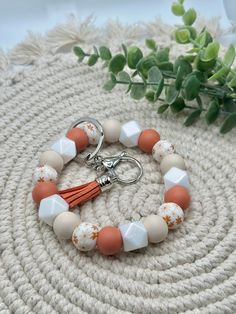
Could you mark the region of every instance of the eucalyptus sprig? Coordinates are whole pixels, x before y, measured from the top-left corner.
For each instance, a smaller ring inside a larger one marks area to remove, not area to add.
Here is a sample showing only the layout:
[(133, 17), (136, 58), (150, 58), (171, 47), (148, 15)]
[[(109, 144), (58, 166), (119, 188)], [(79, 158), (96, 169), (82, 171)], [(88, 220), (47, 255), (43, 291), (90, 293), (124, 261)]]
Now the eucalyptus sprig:
[[(223, 120), (220, 130), (221, 133), (226, 133), (236, 126), (236, 71), (232, 66), (234, 62), (236, 53), (233, 45), (229, 46), (223, 58), (219, 58), (219, 53), (220, 45), (205, 28), (198, 32), (193, 26), (198, 14), (194, 9), (185, 9), (183, 0), (179, 0), (173, 3), (171, 9), (173, 14), (182, 18), (182, 24), (177, 26), (173, 34), (173, 36), (178, 44), (189, 44), (193, 46), (187, 50), (185, 55), (181, 55), (173, 61), (170, 60), (169, 55), (170, 48), (159, 48), (153, 39), (146, 39), (146, 46), (150, 51), (145, 56), (140, 48), (135, 46), (127, 47), (122, 44), (122, 52), (112, 55), (110, 49), (104, 46), (98, 48), (94, 47), (93, 53), (85, 53), (81, 47), (74, 47), (74, 51), (80, 63), (87, 57), (87, 64), (91, 66), (95, 65), (99, 59), (104, 62), (104, 67), (107, 67), (109, 79), (104, 85), (105, 90), (110, 91), (117, 85), (123, 85), (127, 87), (126, 91), (133, 99), (138, 100), (144, 98), (153, 103), (157, 101), (164, 103), (158, 107), (158, 113), (162, 113), (168, 110), (176, 114), (184, 110), (188, 113), (184, 124), (189, 127), (203, 115), (207, 124), (213, 123), (216, 119), (221, 117)], [(203, 96), (207, 96), (207, 103), (203, 101)]]

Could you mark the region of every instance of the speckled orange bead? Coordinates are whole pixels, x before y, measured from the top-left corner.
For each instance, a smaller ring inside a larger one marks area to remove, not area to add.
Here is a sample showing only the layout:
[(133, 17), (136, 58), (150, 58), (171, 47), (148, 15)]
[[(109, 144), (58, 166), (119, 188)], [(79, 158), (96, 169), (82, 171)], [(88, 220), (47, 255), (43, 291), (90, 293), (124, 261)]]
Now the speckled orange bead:
[(66, 137), (75, 142), (76, 146), (77, 152), (80, 152), (84, 150), (89, 145), (89, 141), (88, 137), (86, 133), (83, 129), (79, 128), (72, 128), (67, 132)]
[(36, 184), (32, 192), (32, 197), (35, 203), (39, 204), (41, 200), (52, 195), (57, 194), (58, 194), (58, 190), (56, 186), (53, 182), (40, 182)]
[(186, 188), (182, 186), (176, 185), (165, 192), (164, 199), (165, 202), (168, 203), (174, 203), (178, 205), (183, 209), (187, 209), (189, 207), (190, 201), (190, 196), (188, 191)]
[(152, 129), (147, 129), (143, 131), (142, 131), (139, 137), (138, 144), (139, 148), (144, 152), (149, 153), (151, 153), (154, 145), (160, 140), (160, 136), (158, 132), (156, 130)]
[(110, 226), (106, 226), (99, 231), (97, 241), (97, 246), (100, 252), (104, 254), (105, 255), (113, 255), (119, 252), (123, 246), (123, 242), (121, 233), (119, 229), (115, 227)]

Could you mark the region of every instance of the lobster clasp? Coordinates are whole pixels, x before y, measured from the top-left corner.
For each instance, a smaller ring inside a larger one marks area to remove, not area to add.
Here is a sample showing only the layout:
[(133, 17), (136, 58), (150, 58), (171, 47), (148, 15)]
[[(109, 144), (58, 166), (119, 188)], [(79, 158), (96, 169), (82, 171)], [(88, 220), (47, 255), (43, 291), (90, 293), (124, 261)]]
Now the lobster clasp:
[[(129, 185), (127, 184), (132, 184), (138, 182), (141, 177), (143, 173), (143, 169), (141, 163), (135, 158), (130, 156), (125, 152), (124, 151), (120, 153), (120, 155), (108, 157), (102, 157), (100, 160), (101, 166), (102, 164), (102, 169), (106, 171), (109, 175), (111, 175), (113, 181), (117, 181), (119, 183)], [(127, 180), (120, 178), (115, 169), (120, 162), (128, 162), (133, 164), (138, 168), (138, 172), (136, 177), (131, 179), (127, 179)]]

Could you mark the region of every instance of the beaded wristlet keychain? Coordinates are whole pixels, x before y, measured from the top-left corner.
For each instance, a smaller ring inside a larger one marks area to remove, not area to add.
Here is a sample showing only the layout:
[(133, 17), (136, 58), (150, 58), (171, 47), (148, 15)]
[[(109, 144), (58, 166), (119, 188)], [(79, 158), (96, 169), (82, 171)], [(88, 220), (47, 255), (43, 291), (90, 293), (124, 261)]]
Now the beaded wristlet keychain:
[[(35, 186), (32, 192), (33, 199), (39, 206), (38, 218), (51, 226), (59, 239), (71, 239), (77, 249), (87, 251), (97, 248), (105, 255), (114, 255), (122, 250), (130, 251), (145, 247), (150, 243), (157, 243), (162, 241), (167, 237), (168, 229), (175, 229), (183, 222), (185, 209), (189, 206), (190, 201), (188, 176), (185, 170), (185, 164), (183, 158), (175, 152), (174, 146), (166, 140), (161, 140), (158, 132), (153, 129), (142, 129), (136, 121), (130, 121), (122, 125), (116, 120), (112, 119), (105, 121), (102, 126), (96, 119), (87, 117), (78, 120), (70, 127), (66, 135), (53, 143), (49, 150), (43, 153), (40, 158), (40, 166), (36, 168), (34, 175)], [(104, 157), (98, 154), (102, 146), (104, 139), (109, 143), (113, 143), (119, 141), (127, 147), (134, 147), (138, 145), (141, 150), (147, 153), (152, 153), (154, 159), (160, 163), (160, 169), (164, 177), (165, 190), (164, 203), (159, 208), (156, 215), (151, 215), (138, 221), (122, 224), (117, 227), (107, 226), (100, 228), (95, 223), (81, 222), (78, 215), (69, 210), (76, 206), (81, 205), (87, 201), (97, 197), (100, 193), (110, 189), (114, 182), (125, 184), (131, 184), (136, 182), (141, 178), (143, 170), (139, 161), (124, 152), (116, 156)], [(102, 174), (93, 181), (79, 186), (64, 190), (58, 191), (56, 183), (58, 176), (65, 164), (75, 158), (77, 154), (86, 149), (89, 144), (97, 146), (94, 151), (81, 158), (86, 166), (94, 169)], [(121, 162), (128, 162), (137, 167), (138, 173), (136, 177), (128, 180), (121, 179), (116, 172), (115, 168)]]

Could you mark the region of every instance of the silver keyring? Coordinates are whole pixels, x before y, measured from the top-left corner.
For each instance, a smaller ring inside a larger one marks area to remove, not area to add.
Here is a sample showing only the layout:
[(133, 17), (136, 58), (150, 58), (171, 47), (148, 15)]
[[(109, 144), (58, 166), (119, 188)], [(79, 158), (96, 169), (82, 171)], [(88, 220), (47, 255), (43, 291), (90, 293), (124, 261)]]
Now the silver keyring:
[(83, 158), (83, 161), (87, 164), (89, 165), (89, 161), (95, 157), (97, 155), (101, 148), (104, 140), (104, 133), (102, 125), (95, 119), (93, 118), (87, 117), (83, 117), (79, 119), (72, 123), (69, 129), (69, 130), (76, 127), (80, 124), (85, 123), (83, 122), (88, 122), (92, 123), (96, 127), (100, 134), (99, 140), (96, 149), (91, 153), (90, 153)]

